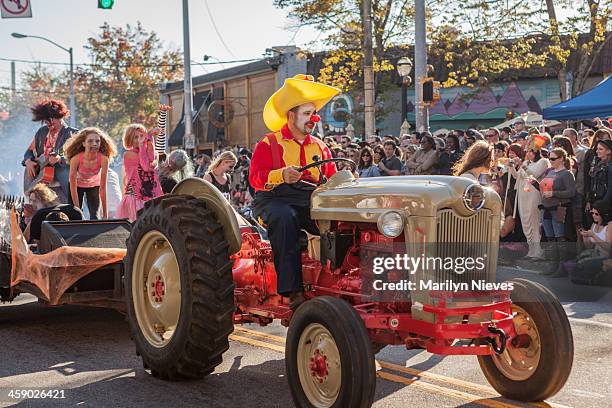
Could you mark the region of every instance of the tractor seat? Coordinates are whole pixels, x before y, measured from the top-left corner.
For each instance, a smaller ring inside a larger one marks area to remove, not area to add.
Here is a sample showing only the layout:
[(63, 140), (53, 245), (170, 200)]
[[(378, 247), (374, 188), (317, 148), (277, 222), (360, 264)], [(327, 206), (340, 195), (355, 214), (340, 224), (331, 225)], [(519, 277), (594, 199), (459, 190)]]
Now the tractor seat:
[(47, 253), (63, 246), (85, 247), (96, 248), (126, 248), (126, 242), (130, 235), (131, 227), (129, 220), (125, 219), (118, 219), (116, 220), (91, 220), (69, 221), (47, 221), (43, 222), (42, 227), (41, 239), (38, 247), (39, 253)]
[(81, 220), (84, 218), (81, 210), (69, 204), (63, 204), (44, 208), (37, 211), (32, 218), (30, 225), (30, 243), (36, 240), (41, 240), (41, 232), (42, 224), (49, 214), (53, 212), (60, 212), (66, 215), (69, 220)]

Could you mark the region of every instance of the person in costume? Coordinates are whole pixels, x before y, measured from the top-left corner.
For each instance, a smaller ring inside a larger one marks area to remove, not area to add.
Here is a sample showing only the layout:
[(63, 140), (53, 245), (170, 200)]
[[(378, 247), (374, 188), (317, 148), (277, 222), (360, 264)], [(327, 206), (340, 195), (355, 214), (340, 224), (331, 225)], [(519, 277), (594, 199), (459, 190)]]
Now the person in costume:
[[(311, 135), (312, 130), (320, 119), (316, 113), (341, 91), (336, 88), (315, 82), (312, 76), (298, 75), (293, 78), (286, 79), (282, 87), (271, 96), (264, 107), (263, 118), (266, 125), (272, 132), (264, 136), (256, 145), (251, 162), (249, 181), (256, 192), (252, 206), (255, 217), (268, 228), (268, 232), (274, 256), (274, 264), (278, 276), (277, 290), (280, 295), (290, 298), (290, 306), (294, 310), (304, 301), (301, 258), (299, 247), (299, 233), (302, 228), (310, 232), (318, 234), (316, 226), (310, 217), (310, 198), (312, 190), (300, 188), (300, 182), (318, 183), (322, 176), (316, 167), (300, 173), (297, 168), (313, 163), (316, 155), (321, 160), (332, 158), (329, 148), (319, 139)], [(326, 163), (320, 167), (323, 175), (328, 178), (336, 173), (335, 163)]]
[(119, 218), (127, 218), (132, 222), (136, 220), (138, 211), (143, 207), (145, 202), (159, 196), (163, 195), (157, 172), (158, 164), (158, 154), (153, 147), (153, 135), (158, 132), (154, 129), (148, 132), (142, 124), (130, 124), (125, 130), (123, 137), (123, 144), (126, 150), (123, 159), (123, 181), (124, 187), (122, 200), (118, 212)]
[(160, 164), (159, 169), (159, 179), (164, 194), (170, 193), (175, 186), (181, 181), (187, 178), (193, 177), (194, 173), (193, 164), (186, 151), (178, 149), (171, 152), (168, 156), (167, 160)]
[(43, 170), (39, 164), (47, 164), (53, 167), (53, 180), (48, 182), (49, 187), (57, 194), (61, 203), (68, 203), (70, 195), (69, 180), (69, 164), (63, 156), (63, 146), (70, 137), (79, 130), (68, 126), (63, 120), (71, 114), (64, 102), (54, 99), (45, 99), (31, 107), (32, 121), (39, 122), (44, 124), (36, 133), (25, 153), (22, 165), (26, 167), (24, 175), (24, 190), (28, 190), (33, 187), (32, 183)]
[(90, 219), (98, 219), (98, 210), (102, 205), (102, 219), (108, 219), (108, 211), (106, 187), (109, 163), (117, 154), (117, 150), (114, 141), (100, 129), (93, 127), (83, 129), (69, 140), (65, 145), (65, 153), (70, 165), (70, 182), (71, 204), (82, 210), (83, 200), (86, 195)]

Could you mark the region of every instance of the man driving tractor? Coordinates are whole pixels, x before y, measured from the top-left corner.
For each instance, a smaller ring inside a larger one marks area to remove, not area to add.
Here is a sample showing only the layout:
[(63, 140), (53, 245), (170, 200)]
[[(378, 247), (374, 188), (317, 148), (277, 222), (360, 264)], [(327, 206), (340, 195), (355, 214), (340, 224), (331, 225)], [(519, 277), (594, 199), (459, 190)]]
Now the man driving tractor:
[(313, 77), (308, 75), (297, 75), (286, 80), (283, 86), (269, 98), (264, 108), (263, 115), (265, 124), (273, 132), (264, 136), (257, 144), (252, 157), (249, 181), (256, 191), (252, 207), (257, 219), (266, 226), (274, 255), (274, 264), (278, 277), (277, 290), (280, 295), (290, 298), (290, 307), (294, 310), (304, 301), (301, 258), (299, 246), (299, 235), (301, 228), (318, 235), (317, 228), (310, 216), (310, 199), (313, 183), (320, 183), (323, 175), (328, 179), (337, 171), (334, 163), (321, 164), (321, 173), (316, 167), (300, 172), (298, 167), (307, 165), (319, 160), (332, 159), (331, 152), (321, 140), (310, 134), (320, 118), (316, 113), (333, 98), (341, 90), (314, 81)]

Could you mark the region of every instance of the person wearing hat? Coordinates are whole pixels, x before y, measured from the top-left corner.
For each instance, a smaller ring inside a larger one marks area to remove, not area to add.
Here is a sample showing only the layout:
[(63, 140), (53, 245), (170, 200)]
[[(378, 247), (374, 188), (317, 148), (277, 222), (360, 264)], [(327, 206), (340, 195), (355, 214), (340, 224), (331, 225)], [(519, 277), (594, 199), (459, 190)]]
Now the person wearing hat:
[(527, 144), (527, 138), (529, 135), (527, 131), (523, 131), (515, 134), (512, 138), (513, 143), (518, 143), (524, 150)]
[(421, 140), (421, 148), (406, 162), (406, 170), (408, 175), (423, 175), (432, 174), (433, 166), (438, 162), (438, 157), (435, 140), (431, 135), (424, 135)]
[(323, 176), (330, 178), (337, 170), (334, 163), (328, 163), (321, 166), (322, 175), (316, 167), (300, 173), (297, 168), (314, 162), (317, 155), (321, 161), (332, 157), (330, 150), (321, 140), (311, 135), (316, 122), (320, 120), (317, 114), (332, 98), (341, 92), (339, 89), (314, 81), (312, 76), (298, 75), (293, 78), (286, 79), (283, 86), (268, 99), (263, 111), (263, 118), (266, 125), (272, 132), (264, 136), (256, 145), (251, 162), (249, 181), (256, 191), (252, 206), (255, 217), (268, 228), (268, 233), (274, 256), (274, 263), (277, 275), (277, 293), (290, 299), (290, 307), (294, 310), (304, 301), (301, 256), (299, 245), (299, 233), (302, 228), (318, 235), (318, 231), (310, 216), (310, 201), (311, 189), (300, 188), (300, 181), (315, 183), (320, 182)]

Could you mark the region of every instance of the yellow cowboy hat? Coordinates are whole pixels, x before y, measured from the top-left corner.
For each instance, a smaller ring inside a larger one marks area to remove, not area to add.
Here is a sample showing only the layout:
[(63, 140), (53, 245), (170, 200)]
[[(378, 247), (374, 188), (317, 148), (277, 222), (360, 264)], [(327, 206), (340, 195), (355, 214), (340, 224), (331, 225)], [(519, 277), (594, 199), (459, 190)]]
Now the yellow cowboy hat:
[(282, 87), (271, 96), (266, 103), (263, 112), (263, 116), (264, 122), (269, 129), (274, 132), (278, 131), (284, 126), (287, 121), (287, 113), (294, 107), (307, 103), (313, 103), (318, 112), (325, 105), (335, 96), (341, 92), (340, 89), (320, 83), (314, 82), (314, 78), (310, 75), (297, 74), (295, 77), (286, 79)]

